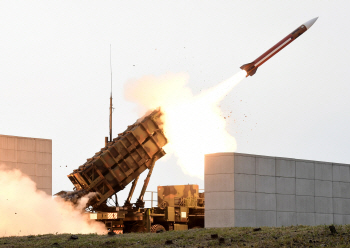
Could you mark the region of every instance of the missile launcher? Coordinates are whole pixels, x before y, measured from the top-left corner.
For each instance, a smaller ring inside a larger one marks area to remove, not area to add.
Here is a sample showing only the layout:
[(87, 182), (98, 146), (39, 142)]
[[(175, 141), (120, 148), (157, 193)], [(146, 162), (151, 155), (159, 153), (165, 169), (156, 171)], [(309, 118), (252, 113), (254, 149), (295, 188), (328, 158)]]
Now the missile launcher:
[[(136, 184), (139, 175), (147, 169), (151, 172), (155, 162), (166, 154), (162, 148), (168, 142), (162, 129), (161, 112), (159, 108), (150, 114), (137, 121), (114, 139), (98, 152), (91, 158), (87, 159), (87, 162), (67, 176), (73, 184), (76, 189), (72, 192), (68, 192), (62, 191), (56, 194), (67, 200), (75, 202), (83, 196), (91, 192), (96, 192), (95, 198), (88, 203), (96, 209), (109, 198), (124, 188), (132, 181)], [(138, 198), (142, 201), (143, 195)]]

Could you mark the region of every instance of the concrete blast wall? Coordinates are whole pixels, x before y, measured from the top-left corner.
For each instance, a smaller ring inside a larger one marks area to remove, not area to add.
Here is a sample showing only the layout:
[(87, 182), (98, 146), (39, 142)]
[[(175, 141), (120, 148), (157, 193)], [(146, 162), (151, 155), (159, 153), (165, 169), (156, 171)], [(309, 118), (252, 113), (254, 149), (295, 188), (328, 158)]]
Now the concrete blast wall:
[(0, 135), (0, 165), (5, 165), (11, 169), (19, 169), (23, 173), (29, 176), (36, 184), (38, 189), (43, 191), (50, 195), (52, 194), (52, 140), (47, 139), (29, 138), (12, 136)]
[(292, 159), (233, 153), (217, 153), (205, 155), (205, 227), (243, 227), (305, 225), (336, 224), (350, 224), (350, 165)]

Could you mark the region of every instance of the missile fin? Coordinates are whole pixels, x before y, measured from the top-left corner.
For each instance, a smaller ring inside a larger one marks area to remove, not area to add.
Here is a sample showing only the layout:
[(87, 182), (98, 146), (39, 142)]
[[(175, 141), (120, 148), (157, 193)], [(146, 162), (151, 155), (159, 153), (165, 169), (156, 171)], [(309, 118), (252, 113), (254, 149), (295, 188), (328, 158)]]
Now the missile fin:
[(252, 69), (254, 65), (252, 61), (251, 63), (245, 64), (240, 67), (242, 70), (246, 70), (247, 72)]
[(246, 71), (247, 72), (247, 76), (246, 77), (254, 75), (256, 73), (257, 69), (252, 61), (251, 63), (245, 64), (240, 67), (241, 69)]
[(247, 75), (253, 76), (256, 72), (258, 68), (253, 69), (255, 70), (249, 71), (250, 72), (246, 75), (249, 76)]

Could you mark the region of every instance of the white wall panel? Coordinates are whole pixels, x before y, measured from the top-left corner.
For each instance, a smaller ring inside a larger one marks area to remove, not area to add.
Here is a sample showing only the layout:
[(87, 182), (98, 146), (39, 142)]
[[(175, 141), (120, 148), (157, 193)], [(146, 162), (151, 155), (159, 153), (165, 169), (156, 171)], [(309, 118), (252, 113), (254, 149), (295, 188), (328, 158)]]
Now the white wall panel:
[(333, 181), (350, 182), (350, 177), (349, 166), (335, 165), (333, 165)]
[(36, 157), (36, 163), (39, 164), (52, 164), (52, 154), (50, 153), (37, 152), (35, 153)]
[(327, 180), (332, 181), (332, 164), (330, 163), (315, 163), (315, 179), (322, 180)]
[(234, 189), (234, 174), (218, 174), (214, 175), (207, 175), (204, 182), (205, 184), (205, 188), (207, 188), (209, 190), (205, 192), (213, 192), (233, 191)]
[(52, 193), (52, 141), (47, 139), (41, 139), (20, 137), (12, 136), (0, 135), (0, 165), (6, 165), (10, 169), (18, 169), (32, 180), (36, 184), (38, 188), (51, 195)]
[(52, 141), (50, 140), (44, 140), (36, 139), (36, 147), (35, 151), (37, 152), (52, 153)]
[(275, 181), (276, 183), (276, 178), (272, 176), (264, 176), (256, 175), (256, 192), (267, 193), (276, 193), (276, 188)]
[(17, 141), (17, 150), (20, 151), (33, 151), (33, 153), (36, 149), (35, 148), (35, 143), (36, 143), (35, 139), (25, 138), (18, 138)]
[(316, 221), (315, 223), (315, 214), (313, 213), (297, 213), (297, 225), (315, 225)]
[(6, 161), (0, 161), (0, 166), (5, 166), (6, 169), (16, 169), (17, 165), (17, 164), (16, 162)]
[(242, 191), (255, 192), (255, 177), (256, 177), (255, 175), (241, 174), (234, 174), (234, 189), (237, 191)]
[(275, 176), (275, 170), (276, 172), (275, 165), (275, 158), (267, 158), (257, 157), (256, 160), (256, 174), (259, 175), (271, 176)]
[(36, 175), (39, 176), (45, 176), (52, 177), (52, 168), (51, 164), (46, 164), (48, 165), (42, 164), (37, 164), (36, 167)]
[(314, 168), (314, 164), (313, 162), (303, 161), (296, 161), (296, 176), (297, 178), (314, 179), (314, 173), (315, 175)]
[(38, 188), (50, 188), (52, 185), (52, 177), (38, 176), (36, 177), (37, 187)]
[(234, 226), (234, 215), (233, 210), (205, 210), (205, 228), (225, 227), (229, 227)]
[(13, 162), (17, 162), (17, 151), (15, 150), (4, 149), (0, 149), (0, 161), (6, 161)]
[(296, 195), (303, 195), (314, 196), (315, 194), (315, 184), (314, 180), (304, 179), (298, 179), (297, 177), (296, 182)]
[(36, 153), (32, 151), (28, 151), (21, 150), (17, 151), (17, 162), (24, 163), (36, 163)]
[(294, 227), (297, 223), (296, 214), (296, 212), (277, 212), (277, 220), (276, 226), (278, 227), (285, 226), (289, 226), (294, 225)]
[(234, 226), (239, 227), (256, 227), (256, 211), (254, 210), (235, 210), (231, 212), (234, 216)]
[(16, 146), (17, 142), (15, 141), (17, 141), (15, 137), (6, 136), (0, 135), (0, 149), (16, 150)]
[[(214, 156), (207, 154), (206, 159), (205, 191), (206, 195), (206, 212), (210, 211), (210, 216), (205, 216), (207, 227), (212, 226), (219, 227), (221, 219), (225, 216), (228, 220), (223, 221), (224, 225), (239, 226), (273, 226), (306, 225), (350, 224), (350, 165), (284, 158), (280, 158), (236, 153), (219, 153)], [(209, 168), (214, 165), (220, 165), (215, 168)], [(214, 217), (217, 213), (219, 220)], [(213, 213), (214, 208), (219, 210)]]
[(276, 180), (276, 192), (279, 194), (294, 194), (295, 196), (296, 188), (296, 180), (295, 178), (277, 177)]
[(30, 176), (36, 176), (36, 164), (24, 163), (17, 163), (17, 167), (16, 168), (20, 170), (23, 173)]
[(235, 157), (234, 155), (234, 173), (248, 174), (255, 175), (256, 168), (255, 161), (255, 157), (249, 156), (240, 155), (236, 155)]
[(295, 172), (295, 161), (293, 160), (276, 158), (276, 176), (285, 177), (292, 177), (294, 178), (296, 173)]
[(256, 226), (276, 226), (276, 211), (256, 211)]

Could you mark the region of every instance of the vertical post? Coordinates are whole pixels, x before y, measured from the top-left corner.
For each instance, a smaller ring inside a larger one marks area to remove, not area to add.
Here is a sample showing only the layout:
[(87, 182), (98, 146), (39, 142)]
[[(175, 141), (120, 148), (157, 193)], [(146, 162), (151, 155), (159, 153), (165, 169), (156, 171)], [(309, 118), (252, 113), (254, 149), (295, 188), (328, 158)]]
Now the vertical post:
[(158, 158), (156, 153), (153, 158), (152, 157), (151, 165), (150, 165), (148, 174), (145, 180), (144, 181), (143, 187), (141, 191), (140, 195), (135, 205), (139, 208), (144, 208), (144, 195), (146, 191), (148, 184), (150, 180), (155, 163)]
[(139, 176), (137, 176), (134, 180), (130, 189), (129, 194), (124, 204), (124, 206), (128, 207), (132, 207), (131, 206), (130, 202), (133, 195), (134, 191), (136, 187), (137, 181), (138, 183)]
[(118, 207), (119, 206), (117, 193), (115, 193), (115, 199), (116, 207)]
[(109, 122), (110, 140), (109, 140), (111, 143), (112, 139), (112, 107), (113, 109), (112, 104), (112, 93), (111, 91), (110, 102), (110, 111)]
[(145, 217), (146, 223), (146, 231), (149, 232), (150, 232), (152, 222), (151, 224), (151, 216), (150, 209), (147, 209), (146, 212), (146, 219)]
[(151, 193), (151, 208), (153, 208), (153, 190)]
[(111, 87), (110, 104), (110, 108), (109, 123), (110, 143), (112, 140), (112, 112), (113, 108), (112, 101), (112, 71), (111, 54), (111, 43), (110, 46), (110, 64), (111, 80)]

